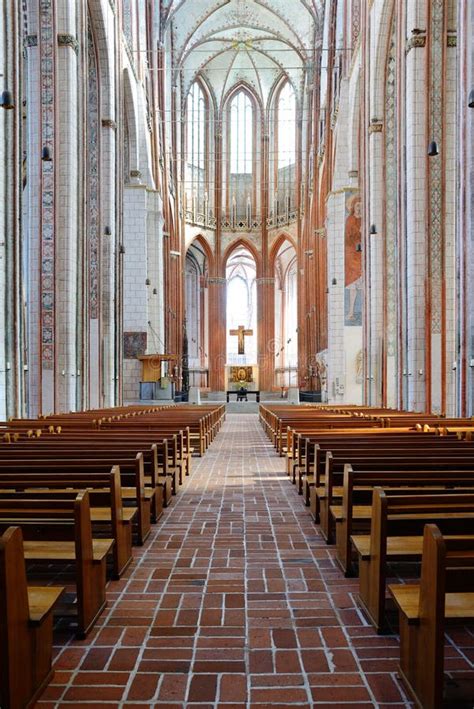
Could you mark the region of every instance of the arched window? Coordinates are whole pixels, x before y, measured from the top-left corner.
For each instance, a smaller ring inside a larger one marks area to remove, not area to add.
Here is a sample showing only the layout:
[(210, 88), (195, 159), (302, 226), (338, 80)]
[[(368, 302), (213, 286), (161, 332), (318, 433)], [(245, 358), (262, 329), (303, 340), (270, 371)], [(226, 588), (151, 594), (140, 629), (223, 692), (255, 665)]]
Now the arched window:
[(296, 160), (296, 101), (294, 92), (290, 83), (286, 82), (280, 93), (278, 103), (278, 168), (281, 169), (295, 164)]
[(187, 211), (191, 213), (193, 221), (202, 223), (207, 214), (207, 140), (208, 110), (206, 98), (200, 84), (195, 82), (190, 89), (187, 99), (186, 163), (187, 167), (186, 174)]
[(275, 373), (275, 385), (281, 387), (297, 386), (298, 372), (298, 332), (297, 327), (298, 323), (297, 272), (297, 256), (295, 248), (289, 241), (285, 240), (278, 251), (275, 261)]
[(245, 91), (241, 90), (233, 98), (230, 106), (231, 154), (231, 174), (252, 174), (253, 170), (253, 109), (251, 100)]
[(275, 132), (276, 140), (275, 152), (277, 157), (276, 182), (275, 188), (276, 202), (274, 209), (277, 215), (285, 221), (289, 221), (294, 218), (295, 198), (296, 156), (296, 98), (292, 85), (287, 81), (281, 89), (278, 95), (276, 109), (277, 124)]
[(254, 112), (255, 107), (251, 97), (244, 89), (239, 89), (231, 98), (227, 106), (227, 154), (226, 165), (227, 193), (227, 203), (230, 222), (232, 228), (250, 227), (258, 206), (255, 186), (254, 155), (255, 148), (258, 139), (254, 134), (256, 129)]
[[(238, 365), (250, 365), (257, 363), (257, 302), (256, 265), (254, 257), (247, 248), (240, 246), (230, 256), (226, 265), (227, 293), (227, 364)], [(244, 336), (244, 354), (239, 354), (238, 349), (239, 338), (235, 334), (231, 336), (231, 331), (235, 333), (242, 326), (253, 334)]]

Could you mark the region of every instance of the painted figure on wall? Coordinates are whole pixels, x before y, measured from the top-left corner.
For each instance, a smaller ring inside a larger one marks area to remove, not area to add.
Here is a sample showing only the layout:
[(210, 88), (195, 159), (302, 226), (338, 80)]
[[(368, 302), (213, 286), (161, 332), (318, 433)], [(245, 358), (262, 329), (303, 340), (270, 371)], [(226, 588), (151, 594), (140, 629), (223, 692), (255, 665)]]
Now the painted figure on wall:
[(362, 276), (361, 243), (361, 211), (360, 194), (348, 196), (346, 200), (345, 256), (345, 325), (352, 326), (362, 326)]

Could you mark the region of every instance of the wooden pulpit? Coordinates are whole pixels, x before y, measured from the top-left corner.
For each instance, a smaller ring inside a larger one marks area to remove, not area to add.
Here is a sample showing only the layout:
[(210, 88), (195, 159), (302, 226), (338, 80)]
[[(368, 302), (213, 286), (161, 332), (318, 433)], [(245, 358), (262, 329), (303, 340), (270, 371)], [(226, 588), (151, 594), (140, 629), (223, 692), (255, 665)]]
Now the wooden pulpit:
[[(141, 381), (146, 382), (158, 382), (164, 377), (169, 378), (173, 378), (173, 371), (178, 361), (178, 357), (176, 355), (164, 354), (148, 354), (139, 356), (138, 358), (142, 363), (142, 377)], [(163, 363), (168, 363), (166, 372), (163, 371)]]

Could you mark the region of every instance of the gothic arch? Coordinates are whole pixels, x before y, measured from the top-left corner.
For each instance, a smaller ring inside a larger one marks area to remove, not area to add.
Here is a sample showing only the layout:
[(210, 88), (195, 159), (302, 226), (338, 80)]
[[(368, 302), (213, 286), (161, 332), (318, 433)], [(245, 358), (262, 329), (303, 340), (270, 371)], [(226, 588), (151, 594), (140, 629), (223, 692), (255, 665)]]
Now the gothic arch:
[[(385, 0), (379, 16), (379, 21), (378, 28), (374, 27), (371, 31), (377, 42), (376, 46), (375, 59), (373, 74), (371, 78), (370, 97), (371, 114), (370, 119), (376, 118), (381, 120), (384, 113), (386, 63), (390, 39), (391, 20), (395, 5), (394, 0)], [(416, 3), (420, 0), (411, 0)]]
[(108, 39), (105, 27), (105, 21), (102, 4), (101, 0), (89, 0), (88, 6), (91, 28), (94, 38), (94, 43), (97, 56), (101, 90), (100, 93), (100, 103), (101, 117), (110, 119), (114, 116), (115, 112), (112, 100), (112, 93), (111, 88), (112, 84), (113, 70), (111, 63), (111, 52), (109, 52)]
[(254, 258), (256, 265), (257, 278), (261, 277), (262, 273), (262, 262), (261, 255), (251, 241), (248, 240), (244, 237), (240, 237), (231, 243), (226, 249), (222, 258), (222, 268), (224, 272), (228, 261), (233, 252), (240, 247), (247, 249), (251, 253)]
[(279, 251), (282, 245), (287, 241), (294, 248), (296, 253), (298, 251), (296, 243), (293, 237), (291, 237), (288, 233), (284, 232), (279, 235), (273, 244), (270, 250), (269, 259), (269, 268), (270, 272), (274, 271), (276, 259)]
[(242, 90), (247, 94), (256, 112), (255, 123), (259, 117), (261, 125), (264, 119), (264, 108), (261, 99), (257, 94), (254, 87), (251, 86), (248, 82), (241, 80), (230, 88), (224, 96), (221, 103), (221, 112), (223, 117), (226, 114), (230, 107), (233, 98)]
[(215, 261), (214, 254), (207, 240), (204, 236), (199, 234), (195, 237), (192, 240), (186, 247), (186, 255), (193, 245), (197, 242), (201, 246), (205, 253), (206, 257), (208, 261), (208, 265), (209, 273), (213, 273), (214, 269)]

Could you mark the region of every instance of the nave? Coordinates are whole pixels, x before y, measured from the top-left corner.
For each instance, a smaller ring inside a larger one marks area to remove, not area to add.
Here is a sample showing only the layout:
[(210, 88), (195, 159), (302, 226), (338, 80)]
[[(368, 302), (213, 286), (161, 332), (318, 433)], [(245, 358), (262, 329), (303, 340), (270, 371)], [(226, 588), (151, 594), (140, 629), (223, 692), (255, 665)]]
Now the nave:
[[(225, 424), (204, 456), (193, 460), (192, 474), (141, 550), (134, 548), (134, 562), (119, 581), (110, 581), (106, 592), (109, 604), (85, 642), (74, 639), (55, 647), (55, 677), (40, 699), (39, 707), (99, 705), (114, 706), (273, 706), (319, 706), (343, 704), (359, 707), (410, 706), (396, 672), (400, 654), (396, 635), (377, 635), (357, 607), (358, 578), (345, 578), (335, 562), (335, 547), (327, 545), (285, 473), (285, 459), (276, 454), (255, 415), (227, 415)], [(446, 669), (464, 673), (472, 668), (474, 636), (458, 629), (447, 636)]]

